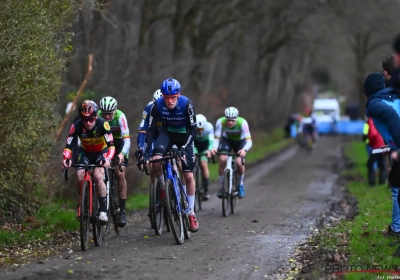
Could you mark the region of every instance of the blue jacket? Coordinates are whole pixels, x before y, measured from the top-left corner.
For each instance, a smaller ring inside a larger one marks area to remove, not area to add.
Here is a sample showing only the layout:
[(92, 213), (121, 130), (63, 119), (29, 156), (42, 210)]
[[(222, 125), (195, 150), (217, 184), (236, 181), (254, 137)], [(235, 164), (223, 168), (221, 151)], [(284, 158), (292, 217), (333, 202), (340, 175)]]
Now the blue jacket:
[[(149, 122), (150, 112), (154, 102), (150, 102), (144, 109), (142, 115), (142, 119), (139, 125), (139, 132), (137, 137), (137, 141), (138, 149), (140, 149), (144, 150), (144, 147), (146, 135), (149, 126)], [(159, 129), (162, 125), (162, 120), (159, 118), (157, 121), (157, 125), (158, 129), (153, 138), (153, 142), (154, 141), (158, 138), (159, 130), (161, 129)]]
[(400, 100), (398, 96), (399, 92), (395, 89), (391, 87), (387, 87), (372, 95), (368, 100), (366, 105), (367, 109), (367, 115), (372, 117), (375, 125), (381, 135), (386, 143), (388, 145), (393, 149), (398, 150), (400, 147)]

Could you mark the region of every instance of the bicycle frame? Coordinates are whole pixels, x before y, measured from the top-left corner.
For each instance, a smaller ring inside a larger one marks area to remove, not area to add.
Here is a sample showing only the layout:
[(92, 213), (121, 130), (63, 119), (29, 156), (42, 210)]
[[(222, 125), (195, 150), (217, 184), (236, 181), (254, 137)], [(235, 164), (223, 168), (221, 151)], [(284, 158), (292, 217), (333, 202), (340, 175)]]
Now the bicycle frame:
[[(175, 198), (177, 205), (178, 210), (177, 208), (178, 213), (181, 213), (182, 211), (181, 203), (180, 188), (182, 189), (187, 201), (187, 197), (186, 190), (184, 190), (180, 179), (178, 177), (178, 173), (175, 169), (179, 168), (176, 163), (177, 162), (172, 162), (173, 160), (172, 158), (165, 163), (165, 170), (167, 177), (167, 179), (171, 179), (174, 187), (175, 193)], [(187, 209), (182, 213), (189, 214), (189, 207), (185, 208)]]
[[(89, 183), (89, 216), (92, 216), (93, 210), (93, 186), (92, 175), (92, 171), (89, 169), (85, 169), (84, 176), (83, 180), (81, 181), (80, 188), (80, 201), (82, 201), (81, 199), (83, 198), (81, 197), (82, 191), (82, 187), (85, 181), (88, 181)], [(79, 206), (79, 210), (80, 212), (80, 208)]]
[[(89, 197), (90, 195), (89, 204), (89, 212), (90, 216), (92, 216), (93, 210), (93, 199), (92, 201), (93, 193), (93, 182), (92, 177), (93, 173), (91, 169), (91, 168), (95, 168), (99, 167), (104, 168), (106, 184), (107, 192), (107, 210), (109, 206), (109, 188), (108, 171), (104, 166), (96, 164), (72, 164), (71, 167), (83, 167), (85, 168), (84, 172), (84, 176), (83, 179), (80, 184), (80, 202), (81, 200), (81, 190), (83, 185), (85, 181), (89, 182)], [(68, 179), (68, 169), (64, 169), (64, 174), (66, 182)], [(80, 207), (79, 210), (80, 212)]]
[[(164, 157), (163, 158), (150, 160), (149, 163), (157, 162), (161, 161), (165, 161), (165, 169), (166, 179), (170, 179), (173, 183), (175, 194), (175, 199), (177, 203), (177, 212), (180, 213), (182, 212), (181, 203), (180, 193), (180, 189), (182, 189), (186, 199), (187, 201), (187, 194), (185, 188), (184, 190), (178, 175), (178, 167), (177, 163), (173, 161), (174, 159), (178, 158), (180, 159), (179, 155), (177, 155), (177, 151), (172, 151), (173, 155)], [(184, 213), (189, 215), (189, 209), (188, 207)], [(147, 168), (143, 169), (148, 176), (149, 174)]]

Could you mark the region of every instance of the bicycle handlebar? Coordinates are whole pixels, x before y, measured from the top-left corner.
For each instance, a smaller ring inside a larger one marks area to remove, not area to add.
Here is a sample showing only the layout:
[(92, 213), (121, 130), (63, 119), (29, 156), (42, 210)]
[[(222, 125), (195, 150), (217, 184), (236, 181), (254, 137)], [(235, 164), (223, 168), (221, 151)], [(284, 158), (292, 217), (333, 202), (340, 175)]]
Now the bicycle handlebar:
[[(184, 160), (183, 159), (179, 153), (178, 149), (176, 145), (173, 145), (173, 146), (170, 151), (170, 154), (161, 158), (156, 159), (152, 159), (147, 162), (150, 163), (165, 161), (176, 158), (179, 158), (180, 160)], [(140, 169), (141, 164), (142, 165), (144, 165), (144, 167), (142, 172), (144, 171), (147, 176), (149, 175), (148, 169), (143, 158), (141, 160), (137, 159), (137, 164)], [(185, 163), (186, 164), (187, 164), (186, 160)]]
[[(208, 162), (209, 163), (213, 162), (211, 163), (215, 164), (215, 159), (214, 155), (211, 155), (211, 158), (207, 158)], [(196, 157), (204, 156), (208, 155), (205, 153), (198, 153), (194, 154)]]
[[(90, 168), (103, 167), (105, 171), (105, 175), (107, 180), (108, 180), (108, 176), (106, 167), (102, 166), (104, 165), (96, 164), (71, 164), (70, 168), (71, 167), (82, 167), (86, 168), (88, 167)], [(64, 176), (65, 181), (68, 181), (68, 168), (63, 168)], [(67, 158), (66, 163), (69, 164), (69, 159), (68, 160)], [(115, 169), (114, 167), (110, 167), (109, 169)]]

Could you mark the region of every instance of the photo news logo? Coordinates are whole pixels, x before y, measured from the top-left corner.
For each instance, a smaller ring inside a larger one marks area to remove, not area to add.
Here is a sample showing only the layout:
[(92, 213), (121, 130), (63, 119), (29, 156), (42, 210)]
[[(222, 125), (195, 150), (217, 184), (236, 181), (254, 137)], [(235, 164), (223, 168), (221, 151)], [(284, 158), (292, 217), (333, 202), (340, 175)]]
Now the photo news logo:
[[(400, 274), (400, 266), (396, 265), (377, 265), (355, 264), (326, 264), (325, 267), (325, 273), (332, 274), (338, 274), (361, 273), (385, 273)], [(397, 279), (400, 279), (400, 275), (399, 278)]]

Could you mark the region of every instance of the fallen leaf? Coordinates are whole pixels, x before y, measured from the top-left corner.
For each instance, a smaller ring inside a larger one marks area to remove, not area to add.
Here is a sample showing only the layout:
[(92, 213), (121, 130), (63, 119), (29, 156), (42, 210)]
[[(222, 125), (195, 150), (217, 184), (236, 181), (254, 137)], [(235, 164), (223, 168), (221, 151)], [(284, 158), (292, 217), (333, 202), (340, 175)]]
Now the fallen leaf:
[(335, 254), (334, 253), (333, 258), (336, 262), (340, 262), (341, 260), (341, 258), (339, 254)]
[(73, 274), (75, 272), (71, 269), (70, 269), (66, 272), (69, 274)]
[(251, 222), (256, 223), (258, 222), (258, 220), (254, 220)]

